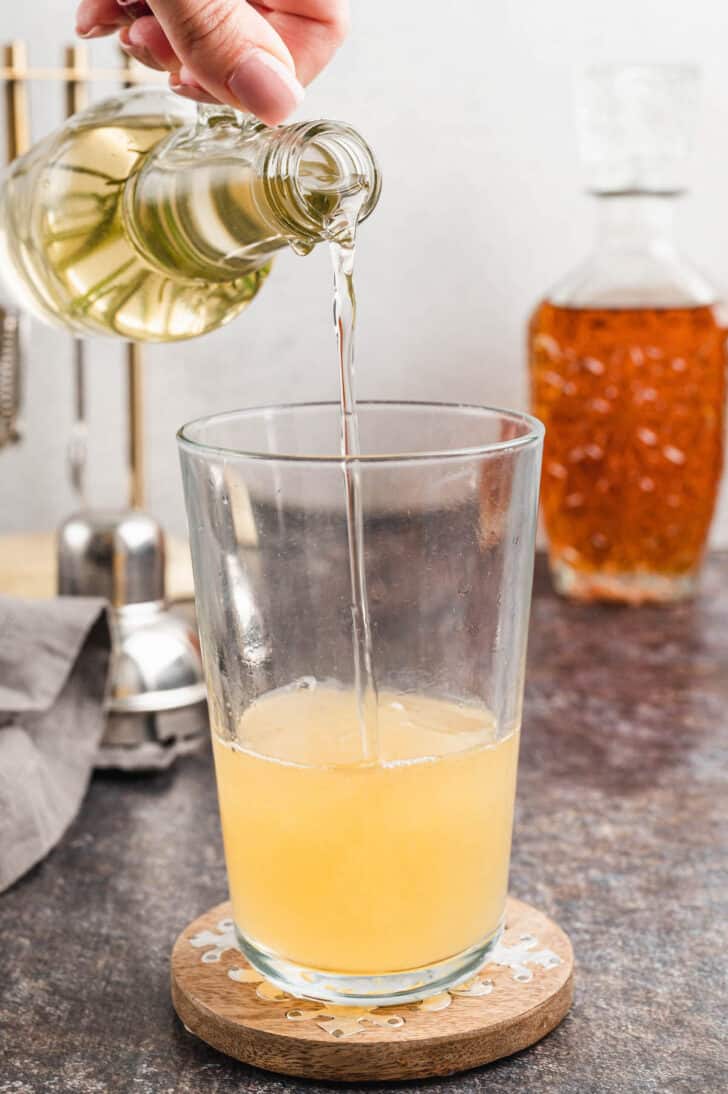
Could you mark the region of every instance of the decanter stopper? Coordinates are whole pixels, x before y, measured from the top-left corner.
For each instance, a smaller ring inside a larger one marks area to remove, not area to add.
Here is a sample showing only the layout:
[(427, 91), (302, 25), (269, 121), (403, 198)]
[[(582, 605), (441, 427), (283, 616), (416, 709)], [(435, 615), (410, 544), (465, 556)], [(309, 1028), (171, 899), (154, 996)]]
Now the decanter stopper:
[(586, 171), (588, 190), (599, 193), (678, 193), (686, 188), (686, 167), (690, 153), (697, 112), (700, 72), (696, 65), (609, 65), (590, 68), (584, 73), (577, 90), (577, 117), (580, 134), (582, 160)]

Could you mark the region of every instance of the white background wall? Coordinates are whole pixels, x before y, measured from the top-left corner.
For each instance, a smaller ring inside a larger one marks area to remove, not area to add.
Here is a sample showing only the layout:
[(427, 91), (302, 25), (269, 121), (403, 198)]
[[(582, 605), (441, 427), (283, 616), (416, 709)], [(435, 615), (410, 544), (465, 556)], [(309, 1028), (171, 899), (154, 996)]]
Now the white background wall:
[[(679, 231), (693, 258), (728, 289), (728, 10), (722, 0), (622, 0), (589, 3), (579, 0), (459, 0), (454, 5), (427, 0), (355, 0), (352, 38), (308, 93), (299, 117), (340, 117), (358, 126), (378, 152), (386, 182), (380, 207), (361, 232), (358, 278), (360, 310), (358, 382), (360, 396), (440, 398), (525, 406), (524, 323), (533, 304), (591, 245), (591, 201), (582, 195), (572, 114), (572, 78), (582, 64), (597, 61), (698, 61), (704, 68), (703, 102), (693, 173), (695, 194), (684, 202)], [(149, 508), (173, 531), (185, 527), (173, 433), (183, 421), (201, 414), (266, 401), (336, 397), (328, 256), (321, 252), (303, 260), (285, 254), (251, 310), (225, 330), (196, 343), (148, 350), (146, 384)], [(0, 455), (0, 531), (51, 528), (74, 506), (65, 471), (64, 449), (71, 418), (71, 367), (69, 339), (35, 325), (27, 386), (25, 443)], [(91, 494), (97, 504), (119, 504), (124, 498), (124, 386), (120, 351), (113, 343), (97, 342), (90, 348)], [(0, 14), (0, 39), (26, 38), (36, 64), (54, 64), (73, 34), (75, 0), (5, 3)], [(34, 129), (39, 135), (58, 122), (62, 109), (45, 86), (33, 91)], [(724, 495), (714, 539), (728, 544), (728, 504)], [(93, 60), (107, 62), (113, 54), (108, 43), (93, 43)]]

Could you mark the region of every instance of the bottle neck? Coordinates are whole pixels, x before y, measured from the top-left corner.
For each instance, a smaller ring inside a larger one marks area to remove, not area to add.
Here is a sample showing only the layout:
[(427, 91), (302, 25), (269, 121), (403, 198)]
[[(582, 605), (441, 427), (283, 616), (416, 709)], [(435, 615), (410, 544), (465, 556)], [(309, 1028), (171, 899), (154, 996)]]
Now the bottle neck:
[(363, 220), (371, 213), (379, 198), (381, 184), (377, 164), (369, 147), (355, 130), (343, 124), (322, 121), (292, 125), (276, 131), (277, 138), (269, 144), (262, 167), (267, 202), (283, 234), (295, 250), (304, 253), (316, 244), (335, 235), (341, 212), (357, 197), (357, 221)]
[(375, 158), (361, 137), (347, 126), (325, 122), (306, 123), (271, 129), (248, 117), (224, 109), (210, 108), (198, 114), (197, 124), (174, 134), (160, 146), (131, 181), (125, 200), (127, 231), (142, 257), (159, 268), (185, 278), (212, 281), (231, 281), (262, 267), (277, 250), (288, 245), (304, 254), (324, 239), (335, 237), (339, 214), (356, 195), (356, 221), (366, 218), (378, 200), (380, 184)]
[(712, 304), (715, 299), (715, 290), (678, 250), (673, 232), (677, 193), (636, 192), (598, 193), (596, 245), (585, 260), (556, 285), (549, 295), (549, 300), (558, 307), (589, 308), (697, 307)]
[(675, 210), (677, 194), (634, 193), (608, 193), (598, 194), (597, 247), (601, 253), (631, 254), (640, 253), (651, 254), (657, 257), (670, 257), (676, 254), (674, 234)]

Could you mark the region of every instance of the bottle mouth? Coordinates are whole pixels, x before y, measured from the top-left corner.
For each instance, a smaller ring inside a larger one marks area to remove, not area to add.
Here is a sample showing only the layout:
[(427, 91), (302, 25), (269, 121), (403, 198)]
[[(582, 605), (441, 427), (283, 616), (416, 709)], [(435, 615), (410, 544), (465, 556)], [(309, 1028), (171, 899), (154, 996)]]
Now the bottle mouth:
[(272, 148), (264, 173), (268, 198), (282, 224), (297, 242), (310, 240), (312, 244), (325, 238), (327, 224), (349, 199), (364, 192), (357, 219), (360, 223), (369, 216), (378, 202), (381, 190), (381, 175), (372, 150), (355, 129), (342, 123), (322, 121), (291, 126), (282, 140)]

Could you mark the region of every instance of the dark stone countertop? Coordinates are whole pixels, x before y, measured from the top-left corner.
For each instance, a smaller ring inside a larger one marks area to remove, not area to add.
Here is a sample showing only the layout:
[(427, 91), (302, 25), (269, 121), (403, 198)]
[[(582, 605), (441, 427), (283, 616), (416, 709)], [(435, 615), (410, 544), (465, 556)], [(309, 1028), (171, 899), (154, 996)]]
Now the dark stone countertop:
[[(692, 604), (660, 609), (626, 609), (566, 604), (551, 593), (540, 562), (534, 603), (511, 891), (553, 915), (572, 937), (578, 963), (576, 1005), (561, 1027), (534, 1048), (481, 1070), (414, 1086), (429, 1092), (568, 1094), (718, 1092), (727, 1088), (726, 993), (728, 897), (728, 555), (716, 555), (707, 566), (702, 597)], [(0, 898), (0, 1093), (55, 1094), (212, 1094), (332, 1089), (266, 1074), (228, 1060), (187, 1035), (174, 1015), (168, 991), (168, 958), (175, 936), (186, 923), (225, 895), (225, 879), (210, 758), (207, 752), (155, 777), (96, 776), (78, 820), (51, 856)], [(366, 1087), (360, 1090), (413, 1090), (413, 1086)]]

